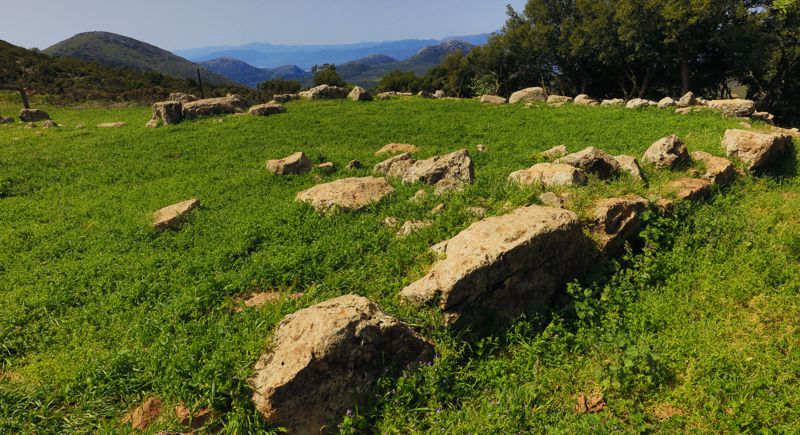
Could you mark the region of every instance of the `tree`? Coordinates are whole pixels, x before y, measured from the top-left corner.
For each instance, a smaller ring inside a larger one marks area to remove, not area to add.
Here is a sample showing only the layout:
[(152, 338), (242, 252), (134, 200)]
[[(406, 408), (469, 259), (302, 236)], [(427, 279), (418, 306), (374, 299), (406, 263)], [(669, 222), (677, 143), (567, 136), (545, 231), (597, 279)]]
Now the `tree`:
[(345, 83), (336, 70), (336, 66), (332, 64), (324, 64), (320, 66), (316, 65), (312, 67), (312, 72), (315, 86), (326, 85), (333, 86), (344, 87)]
[(419, 91), (423, 81), (412, 72), (404, 72), (400, 70), (393, 70), (382, 77), (378, 86), (378, 90), (382, 92), (387, 92), (391, 91), (398, 92), (410, 92), (415, 93)]
[(274, 95), (281, 94), (293, 94), (298, 92), (303, 87), (299, 81), (291, 80), (286, 80), (282, 78), (273, 78), (275, 79), (268, 80), (261, 83), (257, 86), (257, 90), (259, 97), (263, 100), (270, 100)]

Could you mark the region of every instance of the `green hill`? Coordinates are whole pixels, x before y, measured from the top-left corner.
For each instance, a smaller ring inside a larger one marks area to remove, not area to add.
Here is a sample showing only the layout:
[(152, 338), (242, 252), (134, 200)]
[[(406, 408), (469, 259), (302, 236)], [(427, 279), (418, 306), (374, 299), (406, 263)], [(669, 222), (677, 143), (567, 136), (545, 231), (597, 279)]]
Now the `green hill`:
[(88, 32), (78, 34), (46, 49), (45, 53), (55, 56), (67, 56), (117, 67), (126, 67), (142, 71), (158, 73), (174, 77), (197, 80), (197, 68), (201, 68), (203, 79), (206, 83), (218, 85), (231, 82), (227, 78), (204, 69), (196, 64), (155, 46), (124, 36), (106, 32)]

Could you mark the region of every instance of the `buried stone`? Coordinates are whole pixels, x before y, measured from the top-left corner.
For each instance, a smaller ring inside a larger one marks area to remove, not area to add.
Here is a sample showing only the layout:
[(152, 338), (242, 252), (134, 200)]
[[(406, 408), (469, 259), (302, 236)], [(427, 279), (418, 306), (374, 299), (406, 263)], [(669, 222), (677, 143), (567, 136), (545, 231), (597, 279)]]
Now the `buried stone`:
[(588, 225), (590, 229), (597, 238), (601, 251), (608, 256), (615, 256), (622, 253), (626, 242), (630, 241), (637, 236), (643, 225), (642, 214), (650, 207), (647, 200), (636, 195), (628, 195), (623, 197), (597, 200), (594, 205)]
[(475, 223), (451, 239), (436, 245), (436, 249), (446, 256), (433, 265), (428, 274), (401, 291), (401, 297), (416, 305), (435, 304), (444, 315), (445, 324), (471, 322), (477, 325), (486, 315), (505, 321), (524, 313), (540, 312), (546, 309), (553, 295), (564, 288), (567, 282), (579, 276), (585, 271), (596, 251), (591, 241), (582, 232), (577, 215), (570, 211), (534, 205), (518, 209), (507, 215), (489, 218)]
[(595, 174), (602, 179), (608, 179), (617, 175), (620, 169), (620, 164), (614, 157), (595, 147), (589, 147), (579, 152), (574, 153), (555, 160), (555, 164), (566, 164), (581, 169), (586, 172)]
[(277, 327), (269, 349), (257, 362), (254, 375), (248, 380), (254, 391), (253, 398), (256, 409), (268, 423), (287, 427), (291, 433), (304, 434), (324, 433), (326, 425), (339, 421), (348, 410), (364, 405), (378, 379), (387, 373), (394, 374), (407, 367), (433, 360), (433, 345), (400, 321), (383, 313), (375, 304), (360, 296), (348, 295), (323, 302), (285, 317)]
[(347, 211), (358, 211), (371, 204), (379, 202), (387, 196), (396, 191), (384, 178), (364, 177), (362, 178), (347, 178), (324, 184), (318, 185), (297, 194), (295, 198), (299, 201), (308, 203), (318, 210), (324, 212), (336, 209)]
[(269, 172), (278, 175), (298, 175), (308, 173), (312, 168), (312, 161), (302, 152), (297, 152), (282, 159), (269, 160), (266, 162), (266, 166)]
[(587, 182), (587, 178), (579, 169), (567, 164), (545, 163), (538, 163), (529, 168), (511, 173), (508, 178), (510, 183), (522, 186), (528, 186), (532, 185), (545, 187), (566, 186), (574, 186), (585, 185)]
[(165, 207), (155, 212), (153, 216), (153, 228), (157, 230), (177, 229), (184, 222), (186, 215), (200, 206), (200, 201), (195, 198)]

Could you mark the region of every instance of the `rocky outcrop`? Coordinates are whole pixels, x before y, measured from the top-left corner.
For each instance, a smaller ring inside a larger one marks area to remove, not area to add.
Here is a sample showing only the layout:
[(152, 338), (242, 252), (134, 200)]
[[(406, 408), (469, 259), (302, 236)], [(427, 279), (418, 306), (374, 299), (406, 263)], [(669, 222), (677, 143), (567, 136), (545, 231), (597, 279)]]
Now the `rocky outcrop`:
[(500, 105), (508, 103), (507, 102), (506, 98), (500, 96), (494, 95), (484, 95), (480, 97), (480, 102), (484, 104), (496, 105)]
[(247, 109), (248, 105), (247, 101), (237, 95), (229, 95), (225, 97), (203, 99), (183, 104), (183, 118), (188, 119), (207, 116), (240, 113)]
[(200, 206), (200, 201), (197, 199), (190, 199), (185, 201), (165, 207), (155, 212), (153, 216), (153, 228), (157, 230), (177, 229), (184, 221), (186, 216), (192, 211)]
[(586, 184), (587, 180), (584, 174), (577, 168), (566, 164), (544, 163), (538, 163), (527, 169), (513, 172), (509, 176), (509, 182), (523, 186), (555, 187), (560, 186), (577, 186)]
[(783, 134), (762, 133), (744, 130), (727, 130), (723, 139), (722, 145), (728, 156), (737, 158), (745, 164), (748, 170), (762, 169), (774, 163), (784, 155), (786, 147), (791, 143), (791, 137)]
[(395, 373), (415, 364), (430, 361), (433, 356), (433, 346), (400, 321), (383, 313), (375, 304), (360, 296), (348, 295), (329, 300), (286, 316), (277, 327), (268, 351), (261, 356), (255, 366), (255, 371), (249, 382), (254, 391), (253, 398), (256, 409), (268, 423), (287, 427), (292, 434), (317, 434), (326, 432), (324, 428), (342, 418), (347, 410), (359, 407), (368, 399), (376, 381), (388, 372)]
[(183, 107), (182, 103), (173, 101), (167, 101), (161, 102), (154, 103), (153, 108), (152, 120), (163, 122), (163, 124), (168, 125), (176, 124), (182, 121), (183, 117)]
[(166, 101), (178, 102), (182, 104), (193, 102), (200, 99), (194, 95), (180, 92), (170, 93)]
[(748, 117), (754, 113), (756, 108), (754, 101), (742, 99), (730, 99), (728, 100), (714, 100), (708, 101), (707, 106), (713, 109), (720, 111), (724, 116), (733, 117)]
[(286, 112), (286, 109), (280, 104), (275, 101), (270, 102), (265, 104), (256, 105), (251, 107), (248, 112), (250, 115), (257, 116), (267, 116), (284, 113)]
[(364, 88), (359, 86), (355, 86), (348, 95), (348, 99), (355, 101), (372, 101), (372, 97), (370, 93)]
[(606, 255), (611, 257), (619, 255), (624, 252), (625, 243), (633, 240), (639, 233), (643, 226), (642, 214), (648, 209), (649, 205), (647, 200), (636, 195), (628, 195), (623, 197), (598, 200), (594, 205), (591, 211), (588, 225), (597, 240), (601, 251)]
[(295, 198), (299, 201), (308, 203), (318, 210), (324, 212), (336, 209), (344, 211), (358, 211), (371, 204), (379, 202), (387, 196), (396, 191), (384, 178), (364, 177), (362, 178), (347, 178), (324, 184), (318, 185), (297, 194)]
[(709, 197), (711, 192), (712, 183), (704, 179), (692, 178), (683, 178), (672, 182), (667, 186), (667, 190), (675, 195), (679, 200), (698, 201), (703, 200)]
[(414, 153), (418, 151), (417, 147), (411, 144), (392, 143), (384, 146), (382, 148), (375, 152), (375, 155), (391, 154), (402, 153)]
[(537, 312), (546, 309), (553, 295), (564, 289), (566, 283), (580, 275), (588, 265), (592, 252), (591, 243), (582, 232), (577, 216), (570, 211), (533, 205), (521, 208), (505, 216), (492, 217), (476, 223), (449, 240), (436, 246), (446, 256), (434, 264), (428, 274), (401, 291), (401, 297), (415, 304), (435, 304), (443, 313), (447, 324), (470, 320), (479, 320), (487, 316), (495, 316), (509, 321), (519, 314)]
[(674, 169), (690, 160), (687, 148), (681, 139), (677, 135), (673, 135), (660, 139), (650, 146), (643, 156), (643, 163), (650, 164), (662, 169)]
[(299, 93), (300, 97), (312, 100), (333, 99), (343, 99), (347, 97), (349, 93), (346, 88), (326, 85), (321, 85)]
[(536, 102), (543, 102), (547, 100), (547, 96), (545, 90), (540, 87), (531, 87), (513, 93), (509, 99), (509, 103), (513, 104), (523, 102), (521, 103)]
[(277, 175), (298, 175), (308, 173), (312, 168), (312, 161), (302, 152), (297, 152), (289, 156), (281, 159), (269, 160), (266, 163), (267, 170)]
[(554, 163), (561, 164), (566, 164), (580, 169), (587, 173), (591, 173), (595, 174), (601, 179), (608, 179), (613, 177), (619, 173), (620, 166), (616, 159), (603, 151), (595, 147), (589, 147), (581, 151), (565, 156), (556, 160)]
[(629, 173), (632, 178), (642, 181), (646, 181), (644, 173), (642, 170), (636, 157), (628, 155), (621, 155), (613, 157), (619, 164), (622, 171)]
[(19, 113), (19, 117), (22, 122), (35, 122), (42, 121), (50, 119), (50, 115), (46, 112), (42, 110), (36, 109), (21, 109)]
[(698, 151), (690, 153), (692, 160), (702, 163), (705, 168), (705, 172), (702, 177), (713, 184), (723, 186), (728, 184), (734, 180), (736, 176), (736, 171), (734, 165), (726, 158), (714, 156), (706, 152)]
[(466, 150), (460, 150), (449, 154), (435, 157), (425, 160), (416, 160), (409, 156), (401, 158), (395, 158), (379, 164), (376, 168), (376, 172), (385, 172), (388, 176), (401, 179), (402, 183), (411, 183), (420, 182), (428, 184), (435, 184), (444, 179), (455, 180), (471, 184), (474, 180), (474, 163)]

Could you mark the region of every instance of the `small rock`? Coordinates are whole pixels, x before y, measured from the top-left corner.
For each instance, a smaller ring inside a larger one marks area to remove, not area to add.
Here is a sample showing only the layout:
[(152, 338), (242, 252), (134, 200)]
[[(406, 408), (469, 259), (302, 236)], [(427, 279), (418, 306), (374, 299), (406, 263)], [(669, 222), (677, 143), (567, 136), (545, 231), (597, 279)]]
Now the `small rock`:
[(682, 108), (687, 108), (698, 104), (697, 100), (694, 94), (690, 91), (689, 91), (679, 99), (676, 103), (677, 107)]
[(547, 103), (551, 105), (558, 106), (564, 105), (573, 102), (573, 98), (566, 96), (554, 95), (550, 95), (547, 100)]
[(629, 173), (632, 178), (642, 181), (647, 181), (636, 157), (628, 155), (620, 155), (614, 157), (620, 165), (621, 170)]
[(621, 106), (625, 104), (625, 101), (622, 99), (606, 99), (601, 102), (602, 107), (603, 106)]
[(200, 206), (200, 201), (195, 198), (165, 207), (155, 212), (153, 220), (153, 228), (157, 230), (177, 229), (182, 224), (187, 214)]
[(362, 163), (358, 160), (351, 160), (346, 167), (347, 170), (355, 170), (360, 169), (363, 167)]
[(401, 227), (396, 234), (399, 237), (405, 237), (410, 235), (420, 230), (431, 227), (432, 223), (428, 221), (419, 221), (414, 220), (410, 221), (406, 221)]
[(507, 102), (506, 98), (500, 96), (492, 95), (484, 95), (480, 97), (480, 102), (484, 104), (496, 105), (500, 105), (508, 103)]
[(513, 93), (509, 99), (509, 103), (513, 104), (523, 102), (523, 103), (534, 102), (544, 102), (547, 98), (546, 93), (544, 89), (540, 87), (531, 87)]
[(736, 171), (734, 166), (728, 159), (721, 157), (717, 157), (705, 152), (699, 151), (691, 152), (691, 158), (702, 163), (705, 167), (705, 174), (701, 177), (716, 185), (725, 186), (734, 180), (736, 176)]
[(390, 170), (393, 165), (398, 164), (407, 165), (411, 165), (413, 161), (414, 161), (410, 153), (404, 153), (385, 160), (377, 164), (373, 169), (374, 172), (379, 173), (386, 173)]
[(771, 114), (768, 112), (754, 112), (751, 116), (752, 119), (761, 121), (769, 125), (774, 125), (775, 116)]
[(265, 292), (252, 293), (246, 296), (234, 298), (234, 303), (237, 305), (236, 312), (241, 312), (247, 308), (258, 308), (268, 304), (272, 304), (285, 299), (296, 300), (304, 295), (301, 293), (296, 293), (286, 294), (273, 291)]
[(629, 109), (637, 109), (649, 106), (649, 102), (647, 100), (639, 98), (635, 98), (627, 102), (625, 107)]
[(660, 109), (665, 109), (673, 107), (676, 105), (675, 101), (670, 97), (666, 97), (664, 98), (658, 102), (657, 107)]
[(438, 90), (434, 92), (433, 97), (435, 99), (441, 99), (445, 98), (446, 95), (444, 91), (442, 90)]
[(705, 199), (710, 195), (711, 189), (711, 183), (707, 180), (695, 178), (683, 178), (672, 182), (668, 186), (668, 190), (676, 195), (677, 199), (684, 200), (697, 201)]
[(553, 163), (560, 164), (566, 164), (581, 169), (586, 172), (595, 174), (601, 179), (608, 179), (613, 177), (618, 174), (620, 167), (619, 163), (614, 157), (595, 147), (589, 147), (581, 151), (559, 158)]
[(27, 129), (32, 129), (36, 128), (36, 124), (33, 122), (28, 122), (25, 126), (24, 128)]
[(459, 150), (443, 156), (436, 156), (426, 160), (416, 160), (410, 157), (391, 161), (383, 162), (376, 166), (376, 170), (388, 167), (386, 174), (391, 177), (398, 178), (405, 184), (420, 182), (428, 184), (435, 184), (444, 179), (456, 180), (468, 183), (474, 182), (474, 164), (466, 150)]
[(488, 152), (488, 147), (482, 144), (478, 144), (476, 147), (477, 151), (483, 153)]
[(156, 119), (150, 119), (145, 125), (146, 128), (154, 128), (152, 129), (158, 128), (159, 124), (159, 121)]
[(127, 122), (110, 122), (106, 123), (102, 123), (97, 125), (96, 127), (101, 128), (118, 128), (127, 126)]
[(250, 115), (257, 116), (267, 116), (284, 113), (286, 112), (286, 109), (280, 104), (274, 101), (264, 104), (256, 105), (251, 107), (248, 112)]
[(409, 144), (404, 144), (392, 143), (384, 146), (374, 154), (377, 155), (387, 154), (406, 153), (414, 153), (418, 151), (417, 147), (413, 145)]
[(193, 430), (200, 429), (214, 417), (213, 411), (209, 408), (202, 408), (193, 414), (185, 405), (181, 403), (175, 407), (175, 414), (182, 426)]
[(523, 186), (533, 185), (546, 187), (565, 186), (577, 186), (586, 184), (587, 180), (585, 176), (579, 169), (569, 165), (564, 164), (546, 163), (539, 163), (527, 169), (514, 172), (509, 175), (509, 182)]
[(332, 162), (327, 162), (316, 165), (315, 167), (318, 171), (323, 173), (326, 174), (330, 174), (334, 172), (335, 168), (334, 163)]
[(141, 406), (137, 407), (127, 414), (123, 420), (123, 423), (130, 423), (133, 430), (142, 431), (146, 429), (149, 425), (158, 420), (162, 412), (162, 401), (157, 398), (148, 398)]
[(539, 196), (539, 199), (542, 204), (549, 207), (560, 208), (565, 208), (567, 204), (568, 200), (568, 196), (559, 195), (553, 192), (545, 192)]
[(790, 144), (792, 139), (789, 135), (769, 133), (762, 133), (750, 131), (733, 129), (735, 130), (726, 130), (722, 145), (728, 156), (737, 158), (746, 164), (748, 170), (761, 169), (774, 163), (784, 156), (786, 148)]
[(57, 128), (61, 127), (55, 122), (51, 120), (47, 120), (43, 122), (42, 127), (46, 129)]
[(384, 219), (382, 223), (386, 226), (389, 227), (396, 227), (398, 223), (397, 218), (393, 217), (394, 216), (389, 216)]
[(687, 148), (681, 139), (677, 135), (673, 135), (660, 139), (650, 146), (643, 156), (644, 163), (653, 165), (659, 168), (666, 169), (675, 169), (682, 164), (690, 160)]
[(643, 225), (642, 216), (649, 206), (648, 200), (635, 195), (628, 195), (623, 197), (606, 199), (601, 199), (595, 203), (591, 213), (590, 221), (588, 225), (597, 238), (602, 252), (609, 256), (615, 256), (622, 253), (626, 242), (630, 242), (633, 238), (637, 237)]
[(432, 215), (433, 214), (438, 214), (444, 211), (445, 209), (445, 204), (443, 203), (441, 203), (437, 205), (431, 210)]
[(420, 189), (408, 200), (413, 203), (418, 203), (422, 202), (426, 199), (428, 195), (426, 191), (422, 189)]
[(474, 206), (472, 207), (468, 207), (467, 210), (470, 213), (480, 218), (481, 218), (485, 217), (487, 210), (483, 207), (478, 207)]
[(550, 160), (554, 160), (564, 156), (568, 154), (568, 151), (566, 145), (560, 145), (552, 147), (552, 148), (541, 153), (541, 156), (545, 159)]
[(164, 102), (160, 102), (154, 103), (152, 110), (152, 120), (161, 121), (165, 125), (177, 124), (183, 120), (183, 107), (182, 103), (174, 101), (168, 101)]
[(308, 203), (319, 211), (329, 211), (337, 208), (344, 211), (358, 211), (371, 204), (379, 202), (387, 196), (396, 191), (384, 178), (364, 177), (362, 178), (345, 178), (330, 183), (318, 185), (297, 194), (295, 198), (299, 201)]
[(594, 106), (599, 105), (599, 102), (585, 94), (579, 94), (581, 95), (576, 96), (574, 100), (574, 104), (579, 105)]
[(597, 393), (588, 398), (583, 394), (579, 395), (577, 399), (576, 410), (577, 414), (598, 413), (604, 410), (607, 404), (604, 402), (602, 394)]
[(266, 163), (267, 170), (277, 175), (298, 175), (308, 173), (312, 168), (312, 161), (302, 152), (297, 152), (283, 159), (269, 160)]
[(439, 196), (445, 195), (445, 194), (461, 192), (465, 189), (466, 183), (460, 180), (443, 179), (435, 184), (434, 195)]

